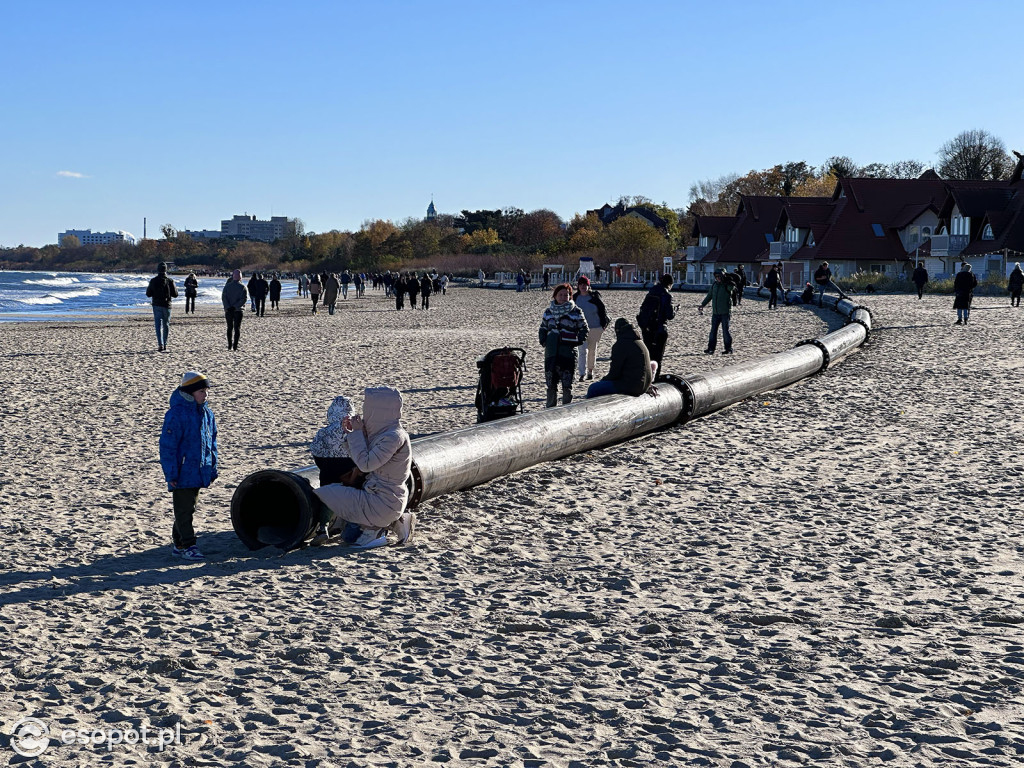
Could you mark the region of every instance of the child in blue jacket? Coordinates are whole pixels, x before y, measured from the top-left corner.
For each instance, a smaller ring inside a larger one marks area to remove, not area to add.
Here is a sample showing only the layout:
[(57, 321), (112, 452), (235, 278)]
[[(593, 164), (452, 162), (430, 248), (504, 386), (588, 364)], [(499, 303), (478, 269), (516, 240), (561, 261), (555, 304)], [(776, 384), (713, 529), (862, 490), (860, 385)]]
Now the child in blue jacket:
[(200, 489), (208, 487), (218, 477), (217, 431), (215, 417), (207, 402), (209, 383), (206, 376), (190, 370), (184, 374), (180, 385), (170, 396), (170, 407), (165, 416), (159, 443), (160, 460), (168, 487), (172, 494), (174, 517), (172, 555), (191, 561), (203, 560), (204, 556), (197, 547), (193, 519)]

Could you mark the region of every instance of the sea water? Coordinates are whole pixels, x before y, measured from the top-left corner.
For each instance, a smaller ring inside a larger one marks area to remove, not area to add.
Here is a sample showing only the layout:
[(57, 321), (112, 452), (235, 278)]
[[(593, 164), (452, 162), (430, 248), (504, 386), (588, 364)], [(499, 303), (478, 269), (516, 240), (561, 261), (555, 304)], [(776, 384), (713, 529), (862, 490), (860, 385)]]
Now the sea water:
[[(0, 270), (0, 321), (52, 320), (72, 316), (87, 316), (130, 313), (151, 306), (151, 300), (146, 295), (146, 288), (153, 275), (98, 273), (6, 271)], [(227, 278), (199, 277), (197, 304), (220, 304), (222, 290)], [(184, 311), (184, 276), (171, 275), (178, 289), (179, 297), (173, 300), (173, 309)]]

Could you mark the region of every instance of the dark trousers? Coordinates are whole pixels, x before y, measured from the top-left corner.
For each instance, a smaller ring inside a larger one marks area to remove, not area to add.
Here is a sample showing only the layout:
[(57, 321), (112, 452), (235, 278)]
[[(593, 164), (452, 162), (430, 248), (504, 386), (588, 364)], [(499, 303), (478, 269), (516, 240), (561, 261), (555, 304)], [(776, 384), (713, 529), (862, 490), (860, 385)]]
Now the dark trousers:
[(732, 338), (729, 328), (730, 318), (730, 314), (712, 314), (711, 321), (711, 328), (709, 336), (707, 350), (711, 352), (716, 351), (718, 328), (721, 326), (724, 345), (726, 353), (732, 351)]
[(427, 310), (429, 309), (430, 295), (428, 294), (423, 294), (421, 303), (422, 309)]
[(172, 535), (174, 546), (179, 549), (185, 549), (196, 544), (196, 537), (193, 526), (193, 520), (200, 488), (176, 488), (171, 491), (174, 515), (174, 523), (172, 531)]
[(1011, 306), (1020, 307), (1021, 290), (1011, 291)]
[(922, 299), (923, 295), (924, 284), (920, 284), (916, 286), (917, 288), (917, 292), (919, 300)]
[(770, 293), (768, 307), (770, 309), (777, 308), (777, 289), (778, 288), (774, 287), (769, 288)]
[(418, 293), (409, 292), (409, 300), (411, 308), (415, 309), (417, 305), (417, 299)]
[(195, 301), (196, 297), (192, 296), (186, 295), (186, 299), (185, 310), (186, 313), (195, 313)]
[(575, 371), (575, 364), (565, 368), (554, 367), (549, 369), (546, 365), (545, 373), (546, 387), (546, 407), (550, 408), (557, 406), (559, 385), (561, 385), (562, 395), (562, 404), (569, 404), (573, 398), (572, 389)]
[(240, 329), (244, 312), (241, 308), (236, 309), (226, 309), (225, 313), (227, 329), (227, 339), (229, 349), (237, 349), (240, 333)]
[(404, 293), (395, 292), (396, 310), (402, 310), (404, 307)]
[(265, 313), (265, 309), (266, 301), (265, 297), (259, 297), (254, 299), (256, 310), (257, 316), (263, 316)]
[(642, 338), (649, 351), (650, 360), (658, 363), (659, 374), (662, 372), (662, 359), (664, 354), (668, 336), (667, 331), (662, 325), (660, 328), (652, 329), (642, 329)]
[(312, 302), (312, 313), (315, 314), (317, 313), (317, 307), (320, 298), (320, 294), (311, 294)]

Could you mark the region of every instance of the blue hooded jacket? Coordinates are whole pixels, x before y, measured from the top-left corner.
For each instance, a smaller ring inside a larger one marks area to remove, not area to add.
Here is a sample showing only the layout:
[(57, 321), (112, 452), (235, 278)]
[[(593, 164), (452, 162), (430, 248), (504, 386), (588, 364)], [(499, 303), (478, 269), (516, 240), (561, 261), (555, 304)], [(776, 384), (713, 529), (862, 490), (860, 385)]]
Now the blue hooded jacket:
[(160, 461), (168, 486), (174, 481), (177, 488), (206, 488), (218, 477), (217, 429), (214, 414), (206, 403), (199, 405), (191, 397), (186, 398), (180, 389), (175, 389), (170, 398), (170, 407), (166, 414), (159, 442)]

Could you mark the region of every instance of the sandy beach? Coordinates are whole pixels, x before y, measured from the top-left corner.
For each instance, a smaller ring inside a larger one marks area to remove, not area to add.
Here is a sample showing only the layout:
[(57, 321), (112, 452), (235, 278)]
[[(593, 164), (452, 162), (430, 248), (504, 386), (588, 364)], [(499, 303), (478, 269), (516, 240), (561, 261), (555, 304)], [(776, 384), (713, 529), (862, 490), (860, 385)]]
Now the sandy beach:
[[(246, 550), (232, 531), (228, 511), (233, 490), (249, 473), (311, 464), (308, 445), (335, 394), (360, 395), (364, 385), (393, 384), (405, 393), (405, 425), (414, 438), (475, 423), (476, 356), (506, 344), (527, 349), (526, 408), (543, 407), (542, 351), (535, 334), (549, 295), (459, 287), (433, 299), (431, 311), (396, 310), (381, 292), (340, 302), (336, 315), (310, 315), (307, 302), (287, 295), (280, 312), (245, 313), (239, 352), (228, 352), (222, 314), (215, 306), (172, 315), (168, 354), (159, 354), (150, 314), (105, 320), (0, 324), (0, 530), (4, 547), (0, 599), (0, 764), (36, 763), (15, 753), (6, 737), (24, 717), (39, 718), (51, 732), (40, 765), (569, 766), (948, 765), (1016, 766), (1024, 759), (1024, 547), (1021, 542), (1020, 352), (1024, 314), (1003, 298), (979, 297), (968, 326), (957, 326), (949, 296), (860, 296), (875, 318), (869, 343), (821, 375), (668, 431), (535, 468), (421, 505), (416, 536), (410, 544), (360, 552), (336, 546), (290, 552)], [(207, 563), (187, 564), (170, 556), (171, 505), (157, 457), (157, 438), (171, 391), (190, 368), (207, 373), (219, 429), (221, 479), (201, 494), (196, 526)], [(673, 294), (677, 307), (664, 364), (668, 373), (694, 373), (777, 352), (842, 326), (841, 316), (817, 306), (767, 310), (767, 302), (747, 299), (733, 317), (734, 358), (703, 355), (710, 317), (696, 314), (701, 294)], [(61, 744), (62, 729), (142, 729), (180, 733), (170, 746)], [(610, 316), (635, 317), (641, 291), (604, 292)], [(599, 375), (606, 368), (613, 332), (599, 346)]]

